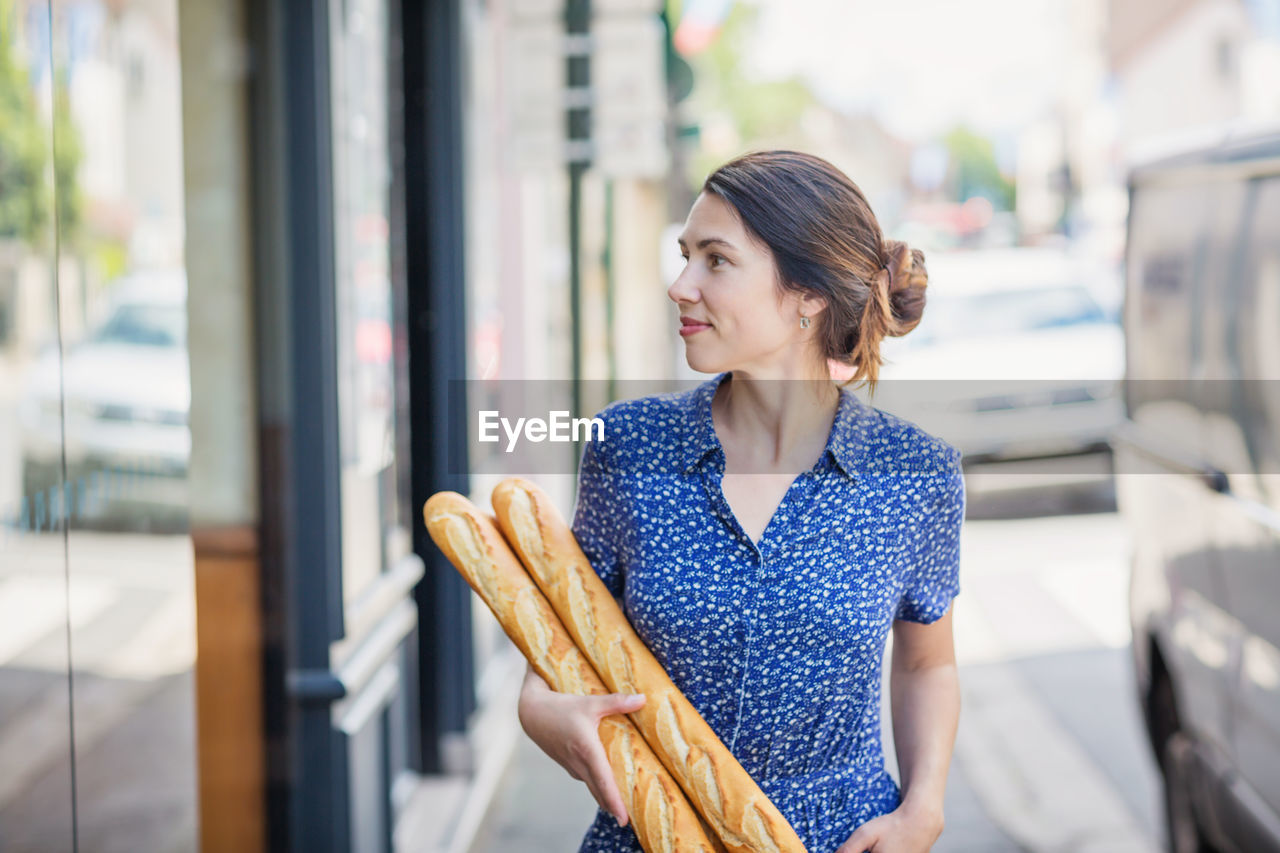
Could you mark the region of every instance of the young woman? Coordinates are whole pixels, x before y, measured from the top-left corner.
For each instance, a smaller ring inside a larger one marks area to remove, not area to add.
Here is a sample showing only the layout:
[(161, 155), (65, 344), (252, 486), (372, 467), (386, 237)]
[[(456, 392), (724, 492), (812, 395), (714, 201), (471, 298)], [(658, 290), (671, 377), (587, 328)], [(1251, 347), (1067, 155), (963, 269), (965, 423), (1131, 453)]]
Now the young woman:
[[(821, 158), (790, 151), (748, 153), (708, 177), (678, 240), (688, 265), (667, 292), (679, 309), (687, 360), (694, 370), (717, 375), (693, 390), (616, 402), (604, 409), (605, 439), (585, 444), (572, 529), (588, 558), (673, 680), (795, 828), (810, 853), (924, 853), (942, 831), (944, 789), (960, 711), (949, 604), (958, 591), (959, 541), (965, 497), (958, 450), (910, 422), (869, 406), (832, 380), (833, 366), (875, 385), (882, 337), (907, 333), (921, 319), (927, 275), (922, 253), (885, 238), (862, 192), (847, 176)], [(582, 853), (640, 851), (596, 731), (602, 716), (635, 711), (644, 697), (558, 695), (530, 671), (520, 698), (520, 720), (531, 739), (591, 790), (601, 809), (582, 842)], [(892, 629), (890, 691), (894, 740), (901, 786), (885, 770), (881, 741), (880, 694), (883, 652)]]

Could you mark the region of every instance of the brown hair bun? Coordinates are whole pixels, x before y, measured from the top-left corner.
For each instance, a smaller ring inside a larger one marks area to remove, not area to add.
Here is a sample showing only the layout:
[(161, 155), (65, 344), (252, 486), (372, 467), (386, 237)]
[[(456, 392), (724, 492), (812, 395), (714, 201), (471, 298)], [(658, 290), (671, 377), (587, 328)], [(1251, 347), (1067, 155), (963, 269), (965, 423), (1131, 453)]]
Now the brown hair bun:
[(897, 240), (884, 240), (885, 251), (890, 279), (888, 289), (893, 321), (886, 333), (893, 336), (902, 336), (916, 327), (921, 320), (925, 304), (928, 275), (924, 253), (918, 249), (911, 249), (905, 242)]

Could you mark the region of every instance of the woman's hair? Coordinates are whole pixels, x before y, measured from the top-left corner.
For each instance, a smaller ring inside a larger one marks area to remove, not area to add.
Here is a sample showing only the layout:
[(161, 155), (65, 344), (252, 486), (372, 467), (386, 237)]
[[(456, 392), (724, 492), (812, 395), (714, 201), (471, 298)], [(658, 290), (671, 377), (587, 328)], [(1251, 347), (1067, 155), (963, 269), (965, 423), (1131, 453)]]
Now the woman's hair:
[(886, 239), (863, 193), (846, 174), (824, 159), (794, 150), (749, 152), (720, 167), (707, 178), (701, 190), (725, 201), (736, 213), (750, 235), (772, 250), (782, 289), (822, 296), (828, 305), (817, 320), (817, 335), (823, 357), (857, 368), (847, 383), (866, 378), (873, 392), (881, 363), (880, 342), (886, 335), (903, 336), (919, 323), (924, 308), (927, 277), (924, 254), (901, 241)]

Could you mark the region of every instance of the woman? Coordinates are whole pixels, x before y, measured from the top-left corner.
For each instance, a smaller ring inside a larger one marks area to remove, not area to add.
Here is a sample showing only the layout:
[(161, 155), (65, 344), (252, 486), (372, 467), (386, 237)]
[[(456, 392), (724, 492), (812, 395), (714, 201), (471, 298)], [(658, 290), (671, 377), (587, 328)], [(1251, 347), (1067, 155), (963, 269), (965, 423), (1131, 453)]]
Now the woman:
[[(960, 711), (949, 602), (958, 592), (959, 534), (966, 500), (957, 450), (907, 421), (866, 405), (831, 379), (833, 365), (875, 384), (882, 337), (905, 334), (921, 320), (927, 276), (922, 253), (884, 237), (861, 191), (839, 170), (819, 158), (789, 150), (742, 155), (706, 179), (678, 241), (688, 264), (667, 293), (679, 307), (688, 364), (699, 372), (718, 374), (694, 390), (616, 402), (604, 409), (605, 439), (585, 444), (573, 530), (587, 557), (674, 681), (796, 829), (810, 853), (915, 853), (928, 850), (942, 830), (944, 789)], [(596, 732), (602, 716), (637, 710), (645, 699), (621, 694), (587, 697), (556, 694), (531, 671), (520, 696), (520, 720), (531, 739), (589, 788), (601, 807), (580, 851), (640, 851)], [(890, 699), (901, 786), (886, 772), (881, 746), (880, 691), (883, 650), (893, 630)]]

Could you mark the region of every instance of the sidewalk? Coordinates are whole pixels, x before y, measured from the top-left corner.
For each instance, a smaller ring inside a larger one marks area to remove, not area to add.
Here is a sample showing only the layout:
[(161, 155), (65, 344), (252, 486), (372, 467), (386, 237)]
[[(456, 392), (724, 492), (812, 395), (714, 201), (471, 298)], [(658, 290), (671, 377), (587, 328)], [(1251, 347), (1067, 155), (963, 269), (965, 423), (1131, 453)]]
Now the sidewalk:
[(514, 850), (532, 853), (556, 853), (560, 851), (576, 851), (587, 829), (594, 819), (596, 808), (595, 801), (584, 784), (574, 779), (543, 752), (521, 730), (511, 762), (471, 853), (509, 853)]

